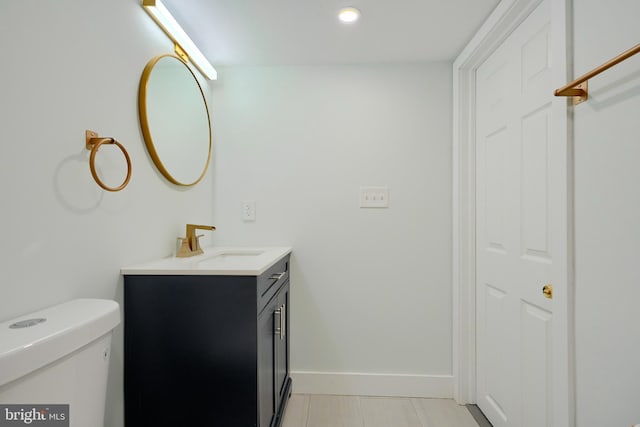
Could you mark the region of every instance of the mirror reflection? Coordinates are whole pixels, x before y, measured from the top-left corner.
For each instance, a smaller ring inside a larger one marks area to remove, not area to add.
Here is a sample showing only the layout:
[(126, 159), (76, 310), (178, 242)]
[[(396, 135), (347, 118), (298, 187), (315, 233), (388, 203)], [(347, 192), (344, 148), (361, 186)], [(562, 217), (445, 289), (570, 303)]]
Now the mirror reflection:
[(207, 104), (201, 87), (196, 77), (189, 67), (178, 57), (171, 55), (162, 55), (151, 60), (146, 66), (140, 83), (139, 98), (139, 110), (142, 130), (147, 148), (154, 162), (162, 174), (174, 184), (187, 186), (197, 184), (205, 174), (211, 157), (211, 129)]

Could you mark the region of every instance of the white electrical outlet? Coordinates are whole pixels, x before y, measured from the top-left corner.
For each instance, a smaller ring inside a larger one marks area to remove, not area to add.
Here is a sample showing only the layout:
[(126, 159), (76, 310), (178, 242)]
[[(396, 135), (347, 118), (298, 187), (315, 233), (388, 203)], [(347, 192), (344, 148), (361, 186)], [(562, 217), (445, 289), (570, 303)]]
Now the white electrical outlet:
[(378, 187), (360, 187), (360, 208), (388, 208), (389, 204), (389, 192), (388, 187), (384, 186)]
[(246, 201), (242, 202), (242, 220), (246, 222), (255, 221), (256, 219), (256, 205), (255, 201)]

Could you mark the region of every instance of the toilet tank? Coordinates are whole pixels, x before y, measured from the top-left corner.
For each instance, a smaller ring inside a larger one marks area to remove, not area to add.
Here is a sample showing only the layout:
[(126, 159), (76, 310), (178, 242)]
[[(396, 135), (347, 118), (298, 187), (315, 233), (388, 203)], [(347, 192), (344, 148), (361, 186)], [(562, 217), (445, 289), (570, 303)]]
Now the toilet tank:
[[(25, 412), (42, 405), (69, 405), (68, 421), (70, 427), (103, 427), (112, 330), (120, 323), (119, 305), (115, 301), (96, 299), (77, 299), (0, 323), (0, 422), (13, 415), (4, 411), (16, 413), (20, 409), (15, 407), (6, 409), (10, 404), (20, 404)], [(35, 427), (39, 424), (35, 421), (30, 424)]]

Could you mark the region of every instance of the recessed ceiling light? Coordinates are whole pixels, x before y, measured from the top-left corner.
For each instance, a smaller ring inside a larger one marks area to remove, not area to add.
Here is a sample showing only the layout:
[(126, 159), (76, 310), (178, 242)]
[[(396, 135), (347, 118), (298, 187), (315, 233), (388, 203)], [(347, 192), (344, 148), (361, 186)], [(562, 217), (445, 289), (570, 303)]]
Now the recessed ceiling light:
[(360, 11), (357, 9), (353, 7), (348, 7), (340, 9), (338, 16), (340, 20), (341, 21), (345, 23), (352, 23), (358, 20), (360, 16)]

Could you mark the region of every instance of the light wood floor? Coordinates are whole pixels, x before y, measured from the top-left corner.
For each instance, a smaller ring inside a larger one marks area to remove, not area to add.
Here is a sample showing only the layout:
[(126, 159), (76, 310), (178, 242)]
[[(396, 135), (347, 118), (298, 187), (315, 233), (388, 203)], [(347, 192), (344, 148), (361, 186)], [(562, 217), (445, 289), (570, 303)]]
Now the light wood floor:
[(466, 408), (449, 399), (388, 398), (380, 397), (339, 396), (321, 395), (307, 395), (293, 394), (286, 409), (283, 427), (478, 427), (478, 425)]

